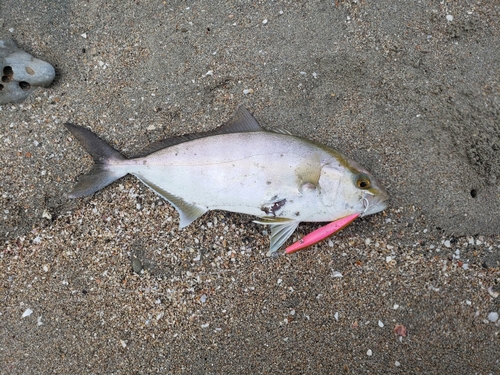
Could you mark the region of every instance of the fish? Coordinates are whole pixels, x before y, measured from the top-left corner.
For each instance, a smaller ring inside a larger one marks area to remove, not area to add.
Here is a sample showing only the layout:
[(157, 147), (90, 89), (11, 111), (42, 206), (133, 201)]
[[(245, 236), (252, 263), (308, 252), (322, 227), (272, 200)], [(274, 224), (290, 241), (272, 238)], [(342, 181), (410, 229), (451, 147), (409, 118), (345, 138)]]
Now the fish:
[[(68, 122), (64, 125), (94, 159), (93, 168), (79, 179), (72, 191), (67, 194), (68, 198), (77, 198), (91, 195), (128, 174), (135, 176), (150, 189), (171, 204), (179, 214), (179, 227), (184, 228), (210, 210), (220, 210), (256, 216), (255, 222), (271, 227), (269, 254), (275, 254), (293, 233), (301, 222), (330, 222), (349, 217), (365, 216), (377, 213), (387, 208), (389, 196), (377, 179), (357, 163), (334, 149), (307, 139), (295, 136), (284, 130), (267, 130), (261, 127), (256, 120), (244, 106), (240, 105), (227, 123), (212, 131), (173, 137), (152, 143), (135, 157), (127, 158), (88, 129)], [(321, 236), (314, 235), (314, 243), (333, 232), (327, 229)]]

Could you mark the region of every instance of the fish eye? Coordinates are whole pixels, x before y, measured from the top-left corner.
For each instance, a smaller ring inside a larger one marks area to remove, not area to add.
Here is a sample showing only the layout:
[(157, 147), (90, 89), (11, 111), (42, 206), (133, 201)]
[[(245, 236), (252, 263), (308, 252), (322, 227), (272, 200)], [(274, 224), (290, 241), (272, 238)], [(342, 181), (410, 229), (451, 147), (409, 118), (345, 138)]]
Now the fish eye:
[(365, 190), (370, 188), (371, 187), (371, 183), (369, 178), (368, 177), (364, 175), (360, 175), (356, 180), (356, 186), (360, 189), (361, 189)]

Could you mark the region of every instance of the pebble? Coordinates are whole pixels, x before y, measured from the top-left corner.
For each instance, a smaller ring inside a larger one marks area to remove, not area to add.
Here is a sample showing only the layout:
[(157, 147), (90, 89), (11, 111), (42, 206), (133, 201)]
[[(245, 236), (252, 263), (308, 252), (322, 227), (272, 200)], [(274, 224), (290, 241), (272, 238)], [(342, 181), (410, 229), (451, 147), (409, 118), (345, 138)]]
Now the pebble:
[(371, 349), (368, 349), (366, 354), (368, 355), (366, 356), (372, 356), (373, 353)]
[(397, 324), (394, 329), (394, 331), (398, 336), (402, 337), (406, 337), (407, 335), (407, 331), (405, 326), (401, 324)]
[[(55, 77), (55, 71), (53, 66), (42, 60), (38, 59), (19, 49), (12, 39), (0, 40), (0, 71), (2, 74), (2, 82), (0, 86), (0, 104), (13, 103), (18, 103), (23, 101), (37, 87), (46, 87), (50, 85)], [(35, 140), (35, 146), (39, 143)]]
[(490, 312), (488, 315), (488, 320), (494, 323), (498, 320), (499, 316), (500, 315), (496, 312)]
[(143, 264), (142, 263), (139, 259), (135, 258), (132, 261), (132, 268), (135, 273), (140, 273), (143, 268)]
[(500, 293), (495, 291), (492, 286), (488, 288), (488, 292), (493, 298), (497, 298), (500, 294)]
[(454, 18), (452, 15), (449, 14), (447, 15), (446, 16), (447, 21), (452, 22)]

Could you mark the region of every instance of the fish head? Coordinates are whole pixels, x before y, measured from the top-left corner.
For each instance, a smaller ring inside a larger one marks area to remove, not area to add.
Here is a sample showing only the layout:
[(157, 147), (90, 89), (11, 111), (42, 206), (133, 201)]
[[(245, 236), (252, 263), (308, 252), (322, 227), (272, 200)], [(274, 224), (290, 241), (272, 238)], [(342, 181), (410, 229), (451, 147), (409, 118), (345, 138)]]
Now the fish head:
[(365, 171), (352, 175), (352, 181), (361, 205), (358, 204), (358, 211), (361, 217), (377, 213), (384, 210), (388, 207), (388, 201), (389, 197), (388, 194), (375, 177)]
[(324, 165), (322, 169), (322, 174), (319, 182), (322, 190), (323, 202), (332, 215), (333, 220), (346, 216), (357, 213), (361, 216), (367, 216), (382, 211), (387, 208), (388, 204), (389, 195), (378, 180), (369, 172), (357, 163), (339, 154), (335, 153), (334, 158)]

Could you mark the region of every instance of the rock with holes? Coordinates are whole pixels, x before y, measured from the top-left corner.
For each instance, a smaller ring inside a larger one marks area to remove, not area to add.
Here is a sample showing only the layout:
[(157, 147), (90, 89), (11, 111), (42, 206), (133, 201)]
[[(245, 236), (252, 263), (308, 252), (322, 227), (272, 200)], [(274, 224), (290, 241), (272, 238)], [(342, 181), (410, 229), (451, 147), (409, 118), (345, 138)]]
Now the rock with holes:
[(0, 67), (1, 71), (0, 94), (0, 105), (11, 102), (15, 103), (23, 101), (37, 86), (48, 87), (55, 77), (55, 70), (49, 63), (33, 57), (33, 56), (19, 49), (11, 39), (0, 39)]

